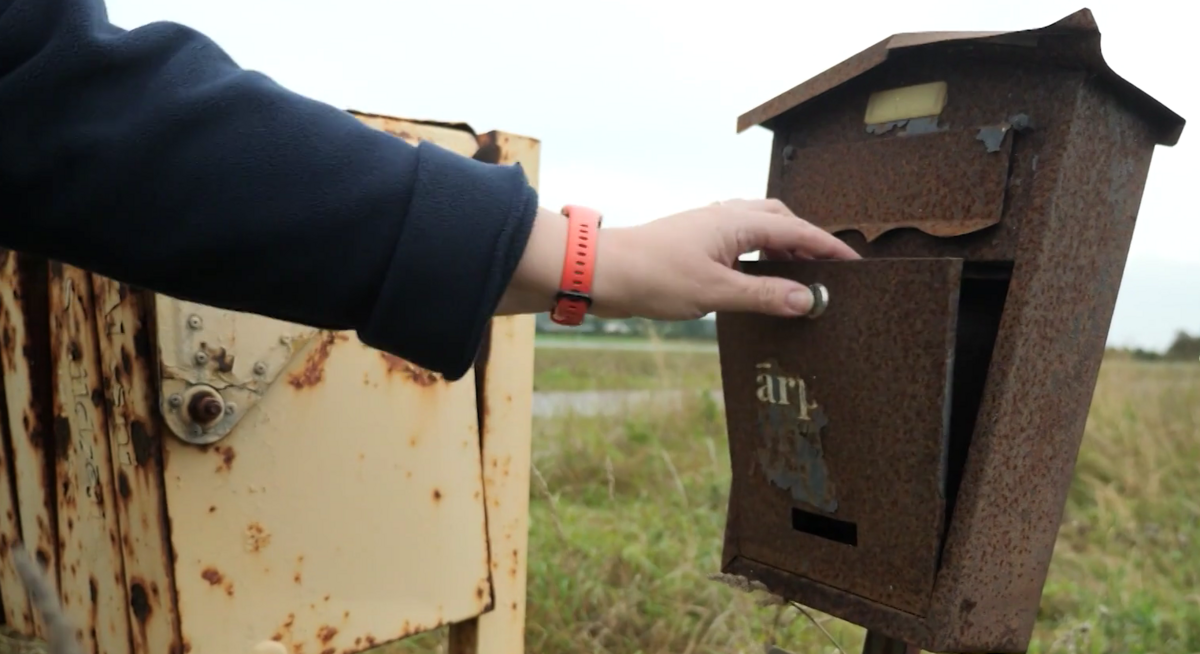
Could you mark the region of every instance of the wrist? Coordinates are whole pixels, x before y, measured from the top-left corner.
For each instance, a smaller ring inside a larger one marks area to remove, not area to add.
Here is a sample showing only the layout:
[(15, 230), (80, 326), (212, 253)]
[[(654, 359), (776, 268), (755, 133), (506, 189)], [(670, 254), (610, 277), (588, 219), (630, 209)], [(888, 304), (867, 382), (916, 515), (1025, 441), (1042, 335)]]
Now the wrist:
[(561, 214), (539, 207), (521, 259), (500, 302), (496, 315), (513, 315), (545, 312), (552, 306), (557, 292), (567, 245), (567, 219)]
[[(539, 207), (522, 257), (497, 310), (495, 315), (514, 315), (552, 311), (560, 288), (568, 243), (568, 218), (560, 213)], [(631, 270), (628, 254), (628, 228), (604, 228), (597, 234), (590, 296), (593, 301), (589, 313), (615, 318), (628, 316), (625, 296), (631, 285), (628, 281), (636, 276)]]

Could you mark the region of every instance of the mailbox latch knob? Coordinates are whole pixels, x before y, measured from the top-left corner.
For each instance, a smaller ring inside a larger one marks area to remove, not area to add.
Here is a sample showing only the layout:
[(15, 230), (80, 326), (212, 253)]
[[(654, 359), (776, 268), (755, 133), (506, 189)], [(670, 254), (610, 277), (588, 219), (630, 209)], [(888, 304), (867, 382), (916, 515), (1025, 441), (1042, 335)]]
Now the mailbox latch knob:
[(808, 318), (817, 318), (824, 312), (828, 305), (829, 299), (829, 293), (827, 288), (823, 284), (815, 283), (808, 286), (813, 296), (813, 305), (809, 312), (806, 314)]

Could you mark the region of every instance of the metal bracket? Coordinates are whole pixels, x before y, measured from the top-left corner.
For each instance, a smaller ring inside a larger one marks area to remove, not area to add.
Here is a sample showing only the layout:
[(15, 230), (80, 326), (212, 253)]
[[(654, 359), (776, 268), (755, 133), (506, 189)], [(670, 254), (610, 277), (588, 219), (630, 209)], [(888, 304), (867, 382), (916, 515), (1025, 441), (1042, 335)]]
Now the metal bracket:
[(256, 405), (294, 356), (318, 334), (318, 329), (252, 314), (230, 311), (158, 295), (155, 308), (159, 354), (160, 409), (167, 425), (182, 441), (197, 445), (211, 444), (227, 436), (247, 412)]

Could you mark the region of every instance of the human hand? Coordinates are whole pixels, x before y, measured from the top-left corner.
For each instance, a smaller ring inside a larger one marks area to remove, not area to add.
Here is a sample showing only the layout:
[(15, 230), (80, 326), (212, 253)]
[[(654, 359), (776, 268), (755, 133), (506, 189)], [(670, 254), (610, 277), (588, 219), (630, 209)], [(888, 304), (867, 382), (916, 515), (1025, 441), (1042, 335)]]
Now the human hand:
[[(793, 280), (744, 274), (733, 268), (740, 255), (761, 250), (768, 260), (860, 259), (854, 250), (830, 234), (793, 214), (781, 201), (770, 199), (727, 201), (679, 213), (634, 227), (601, 229), (597, 244), (591, 314), (609, 318), (640, 317), (663, 320), (693, 320), (715, 311), (746, 311), (786, 317), (803, 316), (812, 308), (813, 298), (807, 286)], [(525, 253), (498, 313), (543, 312), (551, 306), (558, 285), (566, 243), (566, 220), (562, 215), (543, 210), (539, 215)]]

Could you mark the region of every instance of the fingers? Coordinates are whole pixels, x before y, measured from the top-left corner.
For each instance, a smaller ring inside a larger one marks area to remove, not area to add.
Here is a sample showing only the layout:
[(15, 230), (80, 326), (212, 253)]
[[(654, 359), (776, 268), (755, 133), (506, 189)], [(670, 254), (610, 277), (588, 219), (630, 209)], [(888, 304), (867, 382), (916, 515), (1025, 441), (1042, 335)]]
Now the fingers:
[(765, 199), (738, 199), (716, 202), (712, 204), (741, 211), (749, 211), (767, 213), (772, 213), (793, 218), (798, 218), (782, 201), (771, 198)]
[(806, 315), (813, 307), (813, 296), (807, 286), (795, 281), (774, 277), (749, 275), (733, 270), (728, 270), (724, 283), (720, 284), (712, 300), (711, 311), (751, 312), (783, 317), (796, 317)]
[(861, 258), (852, 248), (824, 230), (797, 216), (781, 201), (769, 198), (749, 200), (737, 199), (714, 203), (732, 214), (741, 254), (763, 249), (766, 260), (793, 260), (798, 258), (845, 259), (857, 259)]
[(785, 252), (810, 258), (831, 259), (860, 259), (859, 255), (846, 244), (827, 232), (801, 219), (770, 212), (747, 211), (738, 213), (728, 224), (734, 230), (739, 250), (743, 253), (759, 250), (766, 250), (777, 254)]

